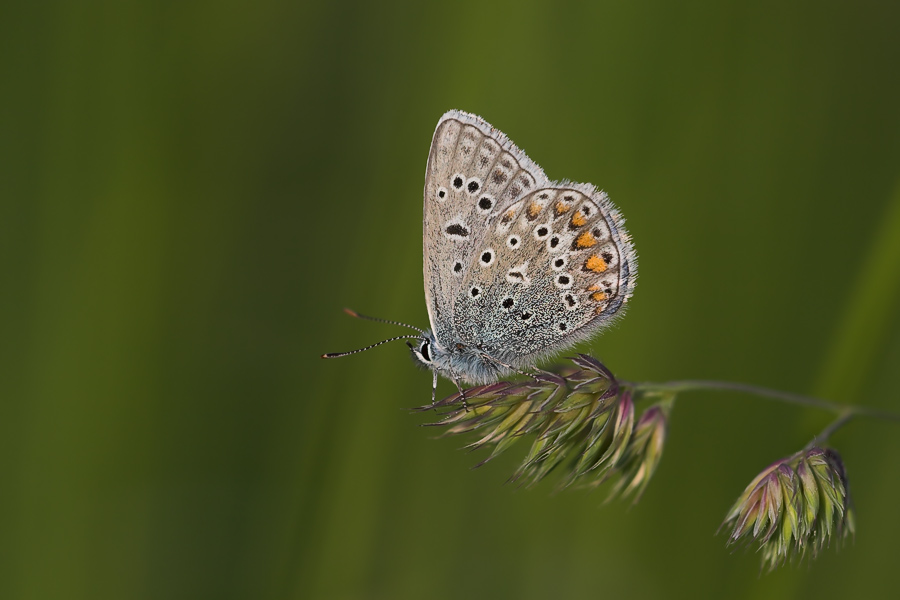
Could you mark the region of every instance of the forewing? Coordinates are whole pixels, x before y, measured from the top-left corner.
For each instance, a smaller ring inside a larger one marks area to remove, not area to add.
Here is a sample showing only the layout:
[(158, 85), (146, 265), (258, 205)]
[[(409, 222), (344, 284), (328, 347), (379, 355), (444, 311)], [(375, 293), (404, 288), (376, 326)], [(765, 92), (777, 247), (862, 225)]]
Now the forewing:
[(454, 329), (454, 303), (473, 263), (474, 253), (481, 248), (489, 226), (499, 212), (536, 188), (548, 184), (543, 171), (511, 142), (506, 136), (475, 115), (451, 110), (440, 119), (434, 135), (427, 164), (424, 192), (424, 273), (426, 301), (432, 328), (439, 343), (445, 347), (458, 341), (458, 334)]
[(530, 366), (543, 357), (561, 351), (590, 336), (618, 316), (633, 291), (637, 264), (631, 241), (623, 226), (623, 219), (604, 193), (587, 184), (561, 184), (533, 191), (492, 217), (487, 233), (477, 243), (463, 267), (469, 273), (455, 297), (454, 326), (462, 343), (473, 346), (504, 363), (519, 367)]

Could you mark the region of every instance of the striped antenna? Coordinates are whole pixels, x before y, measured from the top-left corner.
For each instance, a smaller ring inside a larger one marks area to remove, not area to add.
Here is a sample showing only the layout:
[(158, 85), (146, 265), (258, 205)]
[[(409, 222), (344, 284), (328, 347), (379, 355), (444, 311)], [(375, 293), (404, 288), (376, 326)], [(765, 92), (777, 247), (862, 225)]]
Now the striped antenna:
[(360, 349), (346, 352), (332, 353), (323, 354), (321, 358), (333, 358), (347, 356), (368, 350), (389, 342), (404, 339), (423, 339), (419, 336), (409, 335), (404, 335), (391, 338)]
[(344, 308), (344, 312), (350, 316), (355, 318), (377, 322), (402, 326), (418, 331), (424, 335), (425, 331), (417, 327), (404, 323), (386, 319), (378, 318), (360, 314), (348, 308)]

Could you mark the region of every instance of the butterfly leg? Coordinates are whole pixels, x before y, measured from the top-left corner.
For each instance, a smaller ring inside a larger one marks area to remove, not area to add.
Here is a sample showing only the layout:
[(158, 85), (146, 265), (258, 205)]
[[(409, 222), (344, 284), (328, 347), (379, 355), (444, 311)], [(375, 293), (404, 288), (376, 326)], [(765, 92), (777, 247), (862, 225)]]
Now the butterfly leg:
[(465, 394), (465, 390), (461, 387), (458, 380), (455, 379), (453, 380), (457, 387), (464, 406), (465, 412), (469, 413), (469, 410)]
[(436, 403), (436, 390), (438, 379), (438, 374), (436, 370), (433, 370), (433, 381), (431, 399), (431, 406), (434, 407)]

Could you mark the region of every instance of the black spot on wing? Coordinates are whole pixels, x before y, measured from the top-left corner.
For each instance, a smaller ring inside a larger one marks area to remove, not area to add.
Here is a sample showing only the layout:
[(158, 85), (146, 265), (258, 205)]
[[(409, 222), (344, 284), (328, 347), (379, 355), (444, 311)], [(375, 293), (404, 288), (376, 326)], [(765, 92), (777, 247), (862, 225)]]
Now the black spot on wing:
[(446, 234), (463, 237), (468, 237), (470, 232), (467, 228), (462, 225), (458, 224), (452, 224), (446, 227)]

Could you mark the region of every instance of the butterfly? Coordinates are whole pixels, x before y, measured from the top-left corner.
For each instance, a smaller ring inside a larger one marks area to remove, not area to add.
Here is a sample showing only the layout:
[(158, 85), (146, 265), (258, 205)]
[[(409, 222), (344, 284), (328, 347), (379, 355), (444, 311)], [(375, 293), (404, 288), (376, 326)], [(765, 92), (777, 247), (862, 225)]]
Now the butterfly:
[(421, 335), (399, 336), (357, 351), (323, 355), (328, 358), (355, 353), (397, 339), (416, 339), (415, 345), (407, 342), (417, 363), (433, 371), (433, 394), (439, 374), (458, 383), (484, 384), (535, 366), (543, 360), (587, 339), (620, 317), (634, 289), (638, 260), (621, 216), (606, 194), (590, 184), (550, 181), (541, 168), (512, 143), (507, 136), (476, 115), (452, 109), (440, 118), (433, 136), (425, 175), (423, 236), (425, 297), (431, 328), (424, 330), (397, 322), (367, 317), (348, 310), (352, 316), (411, 327)]

